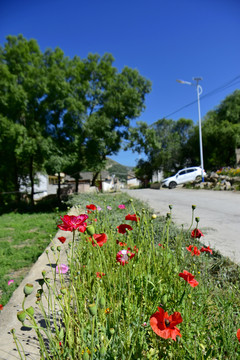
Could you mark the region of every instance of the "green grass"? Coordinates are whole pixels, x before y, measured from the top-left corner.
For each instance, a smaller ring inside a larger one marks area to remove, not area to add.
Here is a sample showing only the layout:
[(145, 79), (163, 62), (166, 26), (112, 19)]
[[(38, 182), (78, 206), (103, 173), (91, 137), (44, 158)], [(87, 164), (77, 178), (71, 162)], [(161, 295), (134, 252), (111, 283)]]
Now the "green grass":
[[(42, 213), (36, 213), (20, 214), (11, 212), (0, 216), (0, 299), (0, 303), (5, 306), (14, 291), (28, 271), (31, 266), (42, 253), (50, 242), (50, 235), (55, 235), (57, 227), (56, 226), (56, 214)], [(14, 283), (8, 286), (8, 280), (14, 279)]]

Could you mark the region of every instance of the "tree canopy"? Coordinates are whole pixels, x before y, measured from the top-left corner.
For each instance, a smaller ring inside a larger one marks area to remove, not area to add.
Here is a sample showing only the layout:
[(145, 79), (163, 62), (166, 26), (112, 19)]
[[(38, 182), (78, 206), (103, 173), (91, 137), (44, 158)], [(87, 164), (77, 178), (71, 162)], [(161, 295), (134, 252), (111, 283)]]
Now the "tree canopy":
[(86, 170), (91, 170), (97, 173), (103, 168), (107, 156), (115, 154), (119, 151), (123, 139), (127, 137), (131, 119), (137, 118), (144, 109), (145, 95), (151, 91), (151, 83), (136, 71), (125, 66), (120, 73), (113, 65), (114, 59), (111, 54), (89, 54), (86, 59), (80, 59), (77, 55), (73, 59), (67, 58), (59, 47), (54, 50), (48, 49), (42, 53), (35, 39), (27, 40), (21, 35), (7, 37), (4, 46), (0, 48), (0, 124), (1, 128), (0, 151), (1, 163), (0, 167), (1, 183), (1, 192), (11, 192), (19, 193), (20, 183), (24, 177), (28, 177), (31, 183), (32, 191), (31, 199), (33, 203), (34, 185), (34, 179), (37, 172), (47, 170), (52, 174), (66, 171), (78, 180), (79, 171)]

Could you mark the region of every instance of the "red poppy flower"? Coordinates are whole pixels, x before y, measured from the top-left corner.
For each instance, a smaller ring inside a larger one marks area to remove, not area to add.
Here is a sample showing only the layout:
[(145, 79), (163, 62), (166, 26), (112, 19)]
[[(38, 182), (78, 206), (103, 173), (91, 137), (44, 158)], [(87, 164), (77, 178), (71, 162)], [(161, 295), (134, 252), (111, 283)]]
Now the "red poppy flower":
[(193, 248), (193, 245), (191, 245), (188, 247), (185, 248), (190, 252), (191, 252), (191, 255), (194, 256), (194, 255), (199, 256), (200, 254), (200, 250), (198, 250), (198, 249), (195, 245)]
[(86, 205), (86, 208), (90, 210), (94, 210), (93, 211), (97, 209), (97, 207), (93, 204), (89, 204), (91, 205)]
[(130, 215), (132, 214), (128, 214), (127, 216), (126, 214), (125, 220), (129, 220), (137, 222), (140, 221), (140, 218), (135, 215), (137, 214)]
[(126, 233), (126, 229), (130, 230), (134, 230), (133, 229), (130, 225), (126, 224), (122, 224), (118, 226), (117, 225), (118, 232), (122, 234), (125, 234)]
[(58, 239), (62, 244), (66, 241), (66, 237), (60, 236), (62, 237), (58, 237)]
[(212, 251), (209, 246), (206, 248), (202, 247), (200, 250), (200, 252), (210, 252), (208, 253), (212, 254)]
[(136, 245), (132, 248), (129, 247), (128, 250), (135, 251), (133, 252), (138, 253), (138, 248), (136, 246)]
[(124, 265), (128, 263), (128, 260), (132, 259), (135, 255), (135, 253), (131, 253), (129, 250), (122, 250), (117, 253), (116, 258), (117, 262), (121, 263), (120, 264), (124, 266)]
[(158, 246), (164, 248), (164, 246), (160, 243), (159, 242)]
[(205, 236), (203, 234), (199, 229), (195, 228), (191, 233), (191, 237), (194, 238), (201, 238), (201, 236)]
[(118, 240), (116, 240), (116, 243), (120, 246), (127, 246), (127, 243), (123, 242), (121, 242)]
[(239, 343), (240, 341), (240, 329), (238, 329), (237, 331), (237, 335), (236, 333)]
[(94, 240), (92, 240), (92, 244), (94, 247), (98, 245), (100, 247), (102, 247), (105, 242), (106, 244), (107, 240), (107, 235), (104, 233), (100, 233), (102, 234), (94, 234), (93, 236)]
[(173, 315), (168, 316), (168, 313), (163, 311), (165, 310), (160, 307), (158, 307), (158, 311), (153, 314), (150, 318), (150, 325), (153, 331), (159, 336), (165, 339), (172, 338), (175, 342), (176, 340), (176, 336), (180, 336), (181, 338), (180, 330), (175, 326), (178, 324), (182, 322), (183, 320), (180, 313), (175, 311)]
[(87, 224), (84, 222), (88, 217), (86, 214), (82, 214), (78, 216), (69, 215), (64, 215), (63, 219), (60, 215), (60, 217), (63, 222), (62, 224), (58, 225), (57, 225), (59, 229), (66, 231), (72, 231), (77, 229), (81, 232), (84, 232), (86, 229)]
[(191, 287), (195, 287), (199, 284), (194, 278), (195, 276), (188, 272), (189, 271), (184, 270), (183, 273), (179, 273), (180, 278), (181, 277), (190, 284)]
[(4, 305), (0, 304), (0, 311), (3, 310), (3, 306)]
[(97, 278), (101, 278), (106, 275), (105, 273), (101, 272), (96, 272), (96, 274)]

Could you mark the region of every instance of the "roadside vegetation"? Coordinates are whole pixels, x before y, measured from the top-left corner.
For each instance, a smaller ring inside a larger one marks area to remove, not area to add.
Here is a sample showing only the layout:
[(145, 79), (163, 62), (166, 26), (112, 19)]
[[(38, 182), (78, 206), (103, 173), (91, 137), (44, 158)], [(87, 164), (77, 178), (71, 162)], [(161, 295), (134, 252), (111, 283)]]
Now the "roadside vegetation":
[(240, 176), (240, 167), (233, 168), (229, 167), (224, 167), (220, 169), (215, 172), (219, 175), (225, 175), (231, 177), (233, 177)]
[[(239, 330), (240, 326), (239, 267), (208, 246), (201, 243), (201, 219), (195, 218), (194, 211), (196, 206), (192, 205), (192, 218), (186, 231), (175, 226), (171, 219), (174, 208), (169, 204), (169, 213), (162, 217), (154, 214), (143, 203), (131, 199), (125, 194), (74, 195), (68, 202), (80, 215), (76, 217), (62, 216), (62, 221), (59, 227), (63, 230), (72, 231), (73, 239), (69, 244), (68, 257), (68, 264), (57, 263), (57, 271), (52, 267), (51, 278), (43, 271), (37, 292), (37, 305), (42, 311), (47, 325), (46, 329), (39, 327), (34, 318), (34, 309), (24, 309), (18, 314), (18, 318), (26, 327), (30, 324), (36, 328), (42, 359), (114, 359), (118, 360), (133, 359), (171, 359), (178, 360), (223, 359), (236, 360), (240, 357)], [(29, 284), (25, 292), (25, 297), (33, 290)], [(61, 253), (61, 242), (59, 246), (50, 251)], [(17, 334), (13, 333), (15, 340), (18, 344)]]

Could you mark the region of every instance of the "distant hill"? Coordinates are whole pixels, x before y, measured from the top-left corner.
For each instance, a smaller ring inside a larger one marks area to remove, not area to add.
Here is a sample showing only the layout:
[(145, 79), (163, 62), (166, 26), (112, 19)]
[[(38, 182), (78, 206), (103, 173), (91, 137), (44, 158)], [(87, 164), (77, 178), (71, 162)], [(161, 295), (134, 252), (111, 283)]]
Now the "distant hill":
[(107, 158), (107, 164), (105, 168), (110, 174), (111, 175), (115, 174), (115, 175), (118, 179), (122, 181), (126, 181), (127, 179), (127, 175), (129, 171), (133, 171), (134, 167), (126, 166), (123, 165), (109, 158)]

